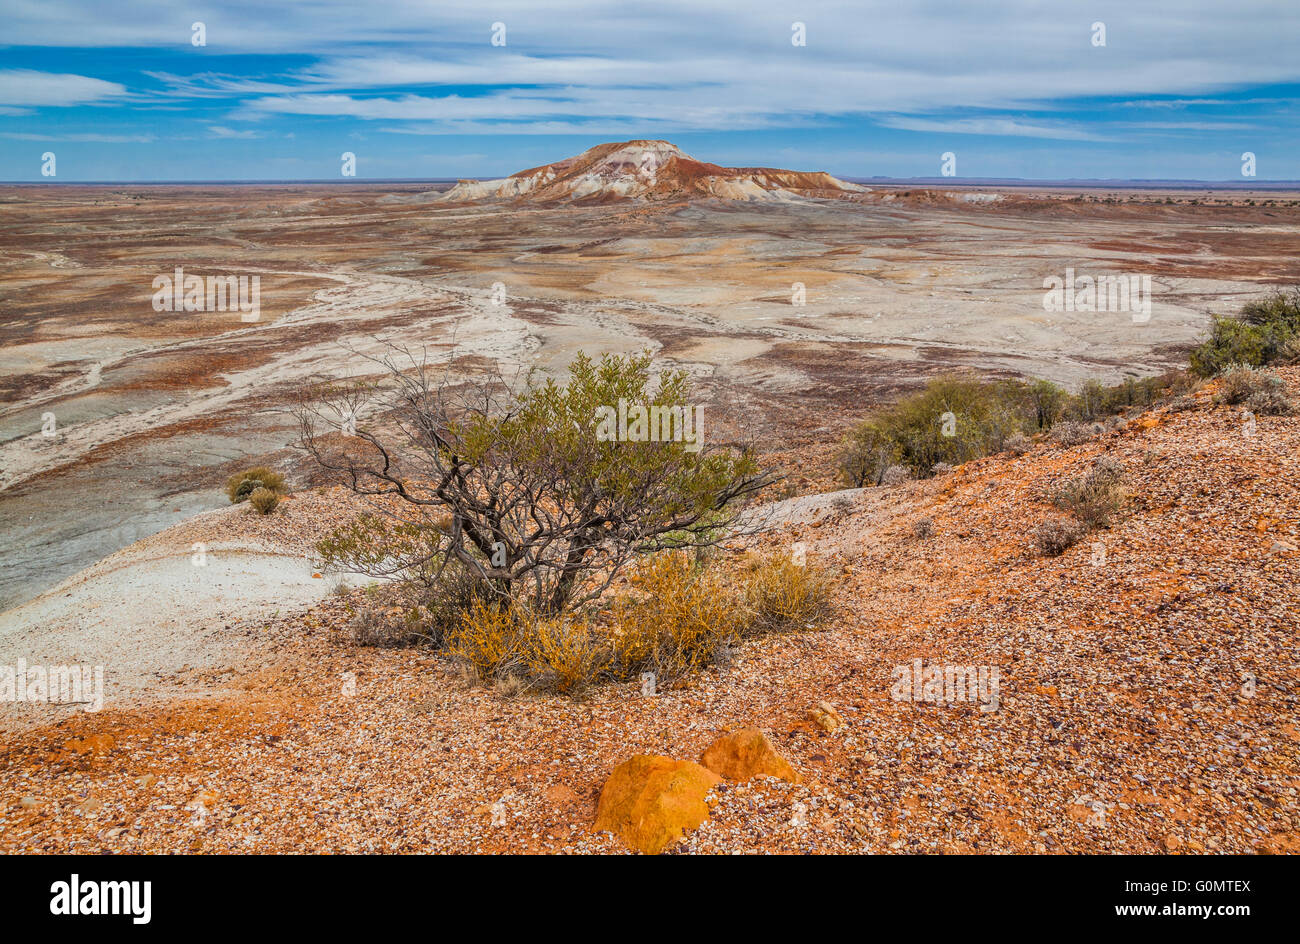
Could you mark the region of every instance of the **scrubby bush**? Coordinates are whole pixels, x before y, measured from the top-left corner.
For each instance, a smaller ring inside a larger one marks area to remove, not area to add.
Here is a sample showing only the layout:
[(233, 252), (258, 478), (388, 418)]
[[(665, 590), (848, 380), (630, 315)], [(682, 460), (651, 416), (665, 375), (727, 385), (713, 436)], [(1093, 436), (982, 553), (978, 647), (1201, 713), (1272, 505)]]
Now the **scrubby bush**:
[(280, 502), (280, 496), (274, 491), (265, 487), (258, 487), (251, 492), (248, 497), (249, 504), (260, 515), (267, 515), (274, 511)]
[(1005, 450), (1016, 456), (1024, 455), (1032, 446), (1032, 440), (1028, 437), (1020, 433), (1016, 433), (1006, 439)]
[(1095, 380), (1085, 382), (1075, 396), (1049, 381), (979, 380), (964, 376), (941, 377), (930, 381), (925, 389), (869, 417), (846, 436), (839, 457), (839, 468), (845, 483), (855, 487), (888, 484), (898, 476), (890, 470), (900, 463), (921, 479), (973, 459), (1007, 450), (1020, 456), (1031, 447), (1030, 433), (1049, 429), (1056, 442), (1075, 445), (1104, 432), (1101, 420), (1144, 407), (1189, 388), (1186, 373), (1179, 371), (1143, 378), (1129, 377), (1108, 387)]
[(1102, 456), (1095, 460), (1093, 466), (1086, 474), (1068, 480), (1057, 489), (1053, 496), (1053, 502), (1060, 508), (1071, 513), (1085, 528), (1107, 527), (1122, 508), (1127, 496), (1122, 484), (1122, 466), (1111, 457)]
[(226, 492), (232, 504), (246, 501), (256, 489), (266, 489), (280, 495), (287, 494), (284, 476), (266, 467), (258, 466), (234, 474), (227, 480)]
[(467, 664), (481, 681), (521, 674), (525, 657), (524, 640), (514, 608), (504, 603), (475, 601), (446, 639), (446, 652)]
[(1081, 444), (1101, 434), (1105, 429), (1098, 423), (1074, 421), (1066, 421), (1059, 424), (1052, 429), (1052, 438), (1061, 445), (1069, 447)]
[(1220, 385), (1218, 397), (1219, 402), (1244, 406), (1247, 410), (1260, 415), (1285, 415), (1295, 411), (1295, 406), (1289, 398), (1285, 382), (1281, 376), (1270, 370), (1238, 365), (1225, 370), (1219, 377)]
[(607, 667), (612, 657), (608, 643), (587, 620), (580, 618), (540, 617), (531, 615), (524, 620), (524, 664), (535, 684), (543, 689), (564, 694), (577, 694), (593, 684)]
[(629, 578), (632, 591), (616, 600), (611, 612), (612, 669), (617, 678), (630, 679), (644, 672), (653, 672), (662, 680), (674, 680), (716, 661), (720, 653), (740, 638), (744, 614), (737, 598), (715, 574), (697, 567), (686, 554), (660, 554), (643, 560)]
[(1063, 519), (1048, 519), (1037, 525), (1030, 533), (1031, 544), (1040, 555), (1052, 557), (1059, 556), (1079, 541), (1086, 533), (1084, 526), (1077, 522)]
[[(412, 567), (435, 572), (453, 558), (481, 584), (484, 598), (558, 617), (596, 601), (622, 569), (643, 553), (678, 547), (707, 547), (724, 540), (748, 501), (772, 481), (751, 448), (710, 441), (699, 426), (686, 373), (670, 370), (652, 378), (650, 355), (604, 356), (598, 363), (581, 354), (570, 364), (567, 381), (511, 383), (502, 378), (466, 379), (454, 384), (400, 352), (376, 361), (386, 371), (383, 380), (352, 384), (326, 380), (302, 390), (297, 411), (304, 443), (315, 459), (357, 494), (386, 496), (389, 532), (399, 537), (397, 554), (383, 531), (370, 530), (353, 537), (346, 553), (372, 569), (403, 574)], [(358, 426), (354, 436), (336, 437), (338, 416), (385, 416), (392, 421), (383, 426)], [(451, 515), (452, 527), (439, 530), (434, 515)], [(620, 434), (614, 416), (621, 403), (626, 427)]]
[(1300, 334), (1300, 288), (1287, 291), (1276, 291), (1262, 299), (1245, 304), (1237, 317), (1216, 316), (1212, 322), (1209, 338), (1190, 353), (1191, 370), (1202, 377), (1211, 377), (1234, 365), (1261, 366), (1273, 363), (1287, 363), (1294, 359), (1298, 350), (1296, 339)]
[(745, 575), (744, 600), (749, 621), (742, 631), (746, 634), (781, 632), (812, 627), (830, 615), (830, 582), (821, 570), (810, 564), (800, 566), (784, 556), (760, 561)]

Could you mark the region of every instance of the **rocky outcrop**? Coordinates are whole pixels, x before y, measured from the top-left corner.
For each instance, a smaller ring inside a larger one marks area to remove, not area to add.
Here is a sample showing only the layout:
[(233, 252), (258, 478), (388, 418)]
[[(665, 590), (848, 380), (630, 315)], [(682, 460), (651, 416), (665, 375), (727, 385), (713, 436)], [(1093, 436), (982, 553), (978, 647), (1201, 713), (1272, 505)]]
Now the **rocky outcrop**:
[(602, 203), (630, 200), (665, 200), (708, 197), (732, 201), (785, 201), (808, 198), (843, 198), (867, 192), (867, 188), (843, 181), (823, 172), (803, 172), (766, 168), (730, 168), (695, 160), (670, 143), (652, 139), (598, 145), (572, 158), (518, 172), (502, 180), (461, 181), (440, 199), (452, 202), (469, 202), (487, 199), (518, 200), (533, 203), (573, 202)]

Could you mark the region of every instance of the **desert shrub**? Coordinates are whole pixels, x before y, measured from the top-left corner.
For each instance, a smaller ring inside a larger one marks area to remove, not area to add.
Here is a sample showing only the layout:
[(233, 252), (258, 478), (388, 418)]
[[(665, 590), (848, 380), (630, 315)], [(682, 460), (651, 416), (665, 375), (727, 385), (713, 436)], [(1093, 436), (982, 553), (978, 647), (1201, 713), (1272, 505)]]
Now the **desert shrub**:
[(688, 555), (668, 552), (643, 559), (629, 577), (631, 592), (615, 600), (611, 615), (612, 673), (623, 680), (645, 672), (654, 672), (661, 680), (675, 680), (716, 661), (721, 653), (739, 637), (743, 615), (741, 604), (715, 574), (695, 567)]
[(1050, 429), (1065, 410), (1070, 400), (1068, 392), (1063, 388), (1047, 380), (1037, 379), (1028, 383), (1027, 394), (1033, 407), (1035, 424), (1039, 430)]
[(931, 474), (934, 476), (938, 476), (950, 473), (954, 468), (950, 463), (940, 462), (934, 465), (931, 470)]
[(424, 637), (418, 609), (387, 605), (379, 601), (364, 601), (353, 613), (347, 625), (357, 645), (385, 648), (395, 648), (407, 646), (423, 641)]
[(917, 477), (932, 475), (967, 461), (1003, 451), (1024, 454), (1031, 446), (1030, 432), (1050, 429), (1056, 441), (1073, 446), (1105, 431), (1102, 422), (1123, 413), (1150, 406), (1165, 397), (1190, 390), (1192, 381), (1182, 370), (1148, 377), (1129, 376), (1109, 387), (1096, 380), (1086, 381), (1074, 396), (1050, 381), (979, 380), (959, 375), (932, 379), (922, 392), (904, 398), (861, 423), (846, 437), (839, 456), (840, 474), (850, 486), (889, 484), (894, 466), (901, 463)]
[(529, 614), (519, 620), (523, 641), (524, 665), (534, 683), (540, 688), (564, 694), (577, 694), (594, 683), (608, 665), (612, 656), (607, 643), (587, 620), (579, 617), (548, 617)]
[(1211, 377), (1234, 364), (1260, 365), (1266, 362), (1266, 345), (1262, 332), (1257, 328), (1235, 318), (1216, 316), (1213, 320), (1209, 338), (1190, 352), (1189, 361), (1192, 370), (1203, 377)]
[(226, 491), (231, 503), (239, 503), (249, 498), (252, 493), (261, 487), (280, 495), (287, 493), (284, 476), (266, 467), (258, 466), (234, 474), (227, 480)]
[[(434, 624), (428, 603), (432, 600), (418, 584), (400, 581), (392, 581), (367, 587), (359, 603), (352, 607), (348, 627), (358, 645), (388, 648), (394, 648), (426, 643), (441, 643), (443, 626)], [(468, 605), (454, 615), (458, 624), (461, 613), (468, 609)]]
[(1261, 366), (1276, 362), (1287, 362), (1297, 354), (1296, 338), (1300, 333), (1300, 288), (1287, 291), (1276, 291), (1262, 299), (1246, 303), (1237, 317), (1216, 316), (1213, 320), (1209, 337), (1189, 354), (1191, 370), (1202, 377), (1211, 377), (1234, 365)]
[[(550, 617), (577, 611), (599, 599), (611, 581), (640, 554), (676, 547), (707, 547), (722, 541), (746, 504), (772, 480), (749, 447), (703, 438), (686, 373), (673, 370), (651, 377), (651, 355), (574, 357), (565, 379), (456, 378), (430, 370), (404, 350), (376, 359), (384, 377), (355, 383), (321, 379), (300, 391), (297, 413), (304, 443), (319, 464), (360, 495), (386, 495), (391, 527), (412, 553), (402, 553), (402, 566), (437, 572), (444, 560), (455, 559), (479, 579), (488, 598), (520, 604)], [(390, 567), (394, 554), (377, 531), (361, 534), (349, 552), (380, 568)], [(358, 426), (354, 436), (336, 437), (339, 416), (388, 416), (391, 422), (375, 427)], [(451, 515), (454, 525), (446, 534), (434, 526), (433, 513)]]
[(1122, 467), (1113, 459), (1103, 456), (1095, 460), (1091, 469), (1083, 475), (1068, 480), (1056, 490), (1052, 500), (1056, 506), (1073, 514), (1078, 521), (1087, 528), (1107, 527), (1122, 508), (1127, 496), (1122, 484)]
[(1262, 415), (1284, 415), (1294, 412), (1295, 406), (1289, 398), (1285, 382), (1282, 377), (1270, 370), (1238, 365), (1226, 370), (1219, 376), (1220, 388), (1217, 401), (1233, 405), (1242, 405), (1251, 412)]
[(899, 447), (888, 430), (878, 423), (870, 420), (857, 425), (846, 437), (841, 448), (838, 463), (842, 478), (851, 488), (882, 484), (886, 471), (898, 462)]
[(1097, 423), (1074, 421), (1068, 421), (1057, 424), (1052, 430), (1051, 436), (1054, 440), (1064, 446), (1070, 447), (1083, 443), (1099, 435), (1104, 431), (1102, 426)]
[(280, 502), (280, 496), (274, 491), (265, 487), (260, 487), (253, 490), (248, 497), (249, 504), (260, 515), (267, 515), (274, 511)]
[(1029, 386), (1016, 381), (987, 381), (961, 375), (932, 378), (922, 392), (906, 397), (857, 426), (846, 439), (839, 458), (840, 472), (851, 486), (888, 484), (887, 477), (898, 481), (898, 473), (891, 471), (900, 463), (918, 478), (932, 475), (936, 464), (956, 465), (1001, 450), (1008, 437), (1031, 426), (1034, 415)]
[(881, 484), (886, 485), (895, 485), (910, 480), (912, 476), (907, 466), (896, 464), (886, 469), (881, 479)]
[(516, 611), (506, 603), (475, 601), (468, 611), (462, 614), (459, 623), (446, 636), (446, 649), (449, 654), (465, 663), (479, 680), (485, 681), (522, 673), (527, 655), (524, 636), (521, 632)]
[(1079, 522), (1061, 519), (1048, 519), (1037, 525), (1030, 533), (1031, 544), (1040, 555), (1052, 557), (1059, 556), (1085, 536), (1086, 530)]
[(744, 629), (745, 634), (779, 632), (812, 627), (830, 615), (830, 581), (820, 569), (809, 563), (800, 567), (784, 556), (760, 561), (744, 578), (744, 599), (749, 623)]

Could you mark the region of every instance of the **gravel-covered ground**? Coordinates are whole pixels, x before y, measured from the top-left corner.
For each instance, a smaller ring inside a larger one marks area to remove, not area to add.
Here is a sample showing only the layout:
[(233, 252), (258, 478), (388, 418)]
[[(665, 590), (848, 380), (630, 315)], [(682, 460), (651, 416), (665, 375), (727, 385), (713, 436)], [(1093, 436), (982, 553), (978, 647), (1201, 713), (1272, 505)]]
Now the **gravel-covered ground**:
[[(759, 544), (781, 551), (804, 541), (810, 559), (838, 575), (839, 615), (822, 631), (759, 639), (685, 687), (644, 698), (634, 686), (602, 688), (584, 700), (506, 694), (468, 683), (452, 664), (430, 651), (358, 649), (342, 632), (346, 602), (340, 596), (260, 624), (243, 661), (192, 673), (187, 683), (209, 694), (70, 715), (57, 725), (5, 734), (0, 754), (0, 850), (56, 852), (311, 852), (322, 851), (617, 852), (621, 843), (590, 828), (600, 787), (613, 767), (637, 752), (694, 759), (721, 730), (750, 725), (763, 728), (805, 779), (799, 786), (765, 779), (717, 788), (710, 820), (676, 849), (693, 852), (1289, 852), (1299, 847), (1297, 661), (1300, 418), (1260, 416), (1251, 431), (1236, 408), (1212, 406), (1210, 388), (1186, 411), (1159, 409), (1079, 447), (1041, 443), (1026, 455), (990, 457), (929, 481), (856, 493), (788, 521)], [(1056, 512), (1043, 493), (1105, 453), (1121, 463), (1130, 495), (1126, 517), (1052, 559), (1031, 552), (1028, 532)], [(928, 703), (898, 698), (897, 669), (917, 661), (998, 670), (996, 700)], [(845, 723), (831, 733), (807, 720), (819, 701), (833, 704)], [(917, 521), (929, 518), (932, 534), (918, 537)], [(1287, 369), (1294, 396), (1300, 369)]]

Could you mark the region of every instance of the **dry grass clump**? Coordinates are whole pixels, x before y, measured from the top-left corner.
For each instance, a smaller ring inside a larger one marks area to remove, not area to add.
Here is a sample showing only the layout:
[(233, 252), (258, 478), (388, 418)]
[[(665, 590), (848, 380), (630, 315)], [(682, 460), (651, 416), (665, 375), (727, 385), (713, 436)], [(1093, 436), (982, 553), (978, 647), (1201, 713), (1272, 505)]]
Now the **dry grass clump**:
[(267, 515), (273, 512), (280, 502), (280, 497), (276, 492), (264, 487), (259, 487), (251, 492), (248, 497), (249, 505), (260, 515)]
[(700, 564), (688, 553), (659, 553), (643, 559), (629, 575), (629, 589), (610, 602), (600, 614), (541, 615), (518, 605), (474, 601), (444, 638), (445, 651), (465, 665), (468, 674), (479, 681), (495, 683), (500, 691), (538, 690), (574, 695), (601, 681), (627, 681), (652, 672), (660, 684), (670, 684), (710, 666), (728, 663), (732, 648), (745, 636), (812, 627), (830, 613), (830, 581), (814, 567), (798, 566), (784, 558), (756, 559), (739, 578)]
[(479, 679), (485, 681), (521, 674), (525, 658), (524, 639), (519, 613), (507, 605), (476, 600), (462, 616), (459, 624), (445, 636), (446, 652), (468, 665)]
[[(400, 648), (430, 641), (430, 628), (429, 613), (413, 586), (402, 584), (385, 585), (367, 587), (359, 604), (350, 609), (351, 614), (347, 627), (357, 645), (385, 648)], [(352, 592), (341, 585), (336, 591), (345, 597)]]
[(266, 489), (278, 495), (287, 494), (288, 490), (283, 475), (267, 467), (256, 466), (234, 474), (226, 482), (226, 493), (231, 503), (239, 503), (249, 499), (253, 492), (259, 489)]
[(580, 618), (566, 619), (529, 616), (524, 622), (524, 663), (530, 677), (542, 688), (564, 694), (576, 694), (595, 682), (609, 665), (612, 656), (609, 648), (587, 620)]
[(617, 599), (612, 608), (612, 671), (616, 678), (628, 679), (649, 671), (662, 680), (674, 680), (715, 662), (741, 636), (743, 613), (734, 591), (727, 587), (716, 572), (697, 567), (688, 555), (664, 552), (644, 560), (630, 576), (631, 592)]
[(830, 615), (830, 581), (821, 570), (809, 565), (797, 565), (786, 557), (763, 559), (746, 576), (744, 588), (744, 601), (748, 617), (747, 635), (812, 628)]
[(1088, 441), (1103, 433), (1105, 428), (1100, 423), (1092, 422), (1067, 421), (1059, 423), (1052, 427), (1051, 432), (1052, 439), (1064, 446), (1068, 447), (1078, 445)]
[(1057, 507), (1069, 512), (1087, 529), (1107, 527), (1122, 508), (1128, 496), (1122, 484), (1123, 470), (1117, 460), (1104, 456), (1098, 458), (1086, 474), (1070, 479), (1057, 489), (1052, 499)]
[(1082, 539), (1086, 532), (1086, 528), (1078, 522), (1062, 519), (1049, 519), (1042, 522), (1031, 531), (1030, 538), (1032, 545), (1040, 555), (1052, 557), (1059, 556)]
[(1236, 365), (1219, 374), (1220, 386), (1217, 400), (1222, 403), (1244, 406), (1247, 410), (1260, 415), (1286, 415), (1295, 412), (1295, 405), (1289, 398), (1285, 382), (1281, 376), (1270, 370), (1242, 365)]

